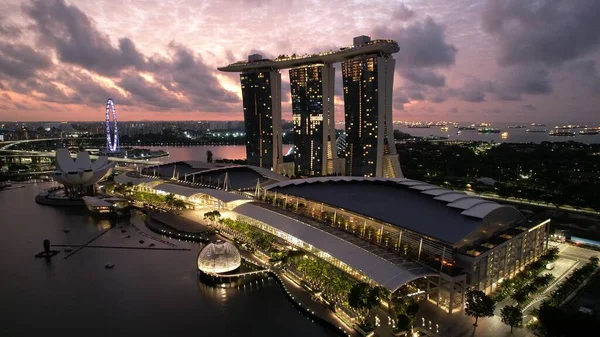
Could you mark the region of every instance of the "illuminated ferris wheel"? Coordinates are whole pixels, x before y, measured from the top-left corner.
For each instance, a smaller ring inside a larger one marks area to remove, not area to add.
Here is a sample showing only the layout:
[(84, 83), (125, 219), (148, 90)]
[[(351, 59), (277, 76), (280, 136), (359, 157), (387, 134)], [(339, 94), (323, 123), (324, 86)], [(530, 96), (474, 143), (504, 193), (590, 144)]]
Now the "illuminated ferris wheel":
[[(106, 147), (108, 152), (114, 153), (115, 152), (119, 152), (119, 147), (117, 121), (117, 117), (115, 105), (112, 99), (108, 98), (106, 105), (106, 135), (107, 143)], [(113, 132), (111, 135), (110, 119), (111, 113), (112, 111), (113, 125)]]

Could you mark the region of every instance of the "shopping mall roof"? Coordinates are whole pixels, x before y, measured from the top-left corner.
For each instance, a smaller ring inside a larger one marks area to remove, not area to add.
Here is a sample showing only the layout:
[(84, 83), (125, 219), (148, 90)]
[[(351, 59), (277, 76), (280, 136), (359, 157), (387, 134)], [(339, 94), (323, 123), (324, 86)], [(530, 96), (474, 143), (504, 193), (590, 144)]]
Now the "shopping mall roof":
[(193, 179), (197, 182), (203, 177), (205, 184), (210, 177), (214, 183), (218, 180), (223, 181), (226, 172), (227, 173), (230, 185), (229, 189), (243, 190), (254, 189), (258, 179), (262, 185), (268, 185), (279, 182), (289, 180), (289, 178), (267, 169), (259, 167), (247, 165), (228, 165), (230, 166), (216, 167), (186, 174), (188, 175), (188, 181), (192, 175), (197, 176)]
[(437, 186), (410, 179), (393, 179), (358, 177), (318, 177), (285, 181), (264, 187), (265, 189), (301, 197), (326, 204), (413, 231), (455, 246), (462, 246), (481, 234), (489, 234), (510, 226), (523, 220), (523, 216), (517, 209), (463, 193), (441, 188)]
[(245, 203), (232, 210), (237, 213), (252, 218), (277, 229), (313, 246), (339, 260), (362, 273), (391, 291), (395, 291), (403, 285), (416, 279), (428, 276), (438, 276), (437, 272), (418, 263), (407, 260), (394, 254), (394, 258), (387, 259), (339, 237), (298, 220), (268, 209), (249, 203)]

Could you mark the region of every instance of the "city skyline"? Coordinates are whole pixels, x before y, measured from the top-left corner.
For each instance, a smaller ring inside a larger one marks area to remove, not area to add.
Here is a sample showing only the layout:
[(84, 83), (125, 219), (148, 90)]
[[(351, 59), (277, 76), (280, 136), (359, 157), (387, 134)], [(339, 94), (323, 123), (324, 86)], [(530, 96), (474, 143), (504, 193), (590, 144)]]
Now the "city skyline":
[[(391, 5), (385, 2), (314, 2), (319, 11), (313, 11), (302, 2), (292, 2), (286, 6), (270, 1), (251, 1), (231, 2), (225, 10), (210, 3), (199, 4), (183, 1), (176, 4), (148, 3), (140, 6), (110, 1), (87, 2), (79, 1), (5, 1), (0, 28), (0, 121), (67, 120), (88, 121), (101, 120), (100, 110), (108, 98), (113, 98), (119, 107), (120, 120), (242, 120), (243, 114), (238, 75), (219, 73), (217, 66), (245, 59), (249, 53), (259, 52), (269, 58), (282, 54), (301, 54), (346, 47), (353, 36), (365, 35), (396, 40), (400, 46), (395, 69), (393, 120), (422, 120), (546, 122), (594, 122), (600, 97), (600, 78), (597, 64), (600, 60), (600, 28), (585, 14), (600, 10), (600, 4), (595, 1), (560, 1), (525, 4), (512, 0), (465, 0), (441, 4), (437, 1), (404, 1)], [(292, 107), (288, 73), (282, 73), (282, 119), (292, 120)], [(341, 68), (337, 65), (335, 83), (336, 121), (343, 121)], [(255, 29), (250, 29), (256, 15), (273, 17)]]

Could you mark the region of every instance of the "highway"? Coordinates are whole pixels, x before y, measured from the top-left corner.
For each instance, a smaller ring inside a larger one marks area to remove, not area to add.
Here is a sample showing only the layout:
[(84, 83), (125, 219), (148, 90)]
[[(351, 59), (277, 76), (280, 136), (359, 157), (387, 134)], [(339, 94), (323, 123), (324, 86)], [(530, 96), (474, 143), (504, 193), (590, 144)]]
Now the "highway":
[[(36, 139), (28, 140), (12, 141), (5, 145), (0, 148), (0, 151), (13, 153), (16, 155), (29, 155), (43, 157), (55, 157), (55, 151), (46, 152), (44, 151), (11, 150), (13, 149), (9, 149), (14, 145), (26, 143), (46, 141), (57, 140), (62, 140), (62, 138), (48, 138), (44, 139)], [(142, 159), (137, 159), (114, 157), (109, 156), (107, 160), (115, 162), (144, 165), (145, 166), (150, 166), (159, 165), (162, 163), (158, 161)], [(99, 157), (96, 155), (90, 155), (90, 158), (94, 160)], [(75, 158), (77, 154), (71, 154), (71, 156)]]
[(578, 209), (567, 205), (563, 206), (558, 206), (553, 204), (521, 199), (511, 198), (504, 198), (494, 194), (478, 194), (473, 192), (463, 191), (469, 195), (476, 196), (486, 199), (496, 201), (513, 203), (525, 205), (529, 205), (551, 209), (556, 209), (563, 210), (575, 213), (585, 214), (592, 215), (600, 215), (600, 212), (592, 210), (586, 209)]

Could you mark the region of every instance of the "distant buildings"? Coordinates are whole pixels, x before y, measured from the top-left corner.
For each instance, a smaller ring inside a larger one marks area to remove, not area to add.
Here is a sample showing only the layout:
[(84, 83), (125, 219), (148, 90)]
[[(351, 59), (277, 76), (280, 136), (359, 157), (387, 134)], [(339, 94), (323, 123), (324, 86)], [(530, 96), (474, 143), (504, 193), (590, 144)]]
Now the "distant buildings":
[[(327, 175), (346, 175), (395, 178), (403, 177), (394, 145), (392, 123), (392, 100), (393, 78), (395, 61), (391, 55), (399, 51), (397, 43), (391, 40), (371, 40), (367, 35), (354, 38), (353, 46), (334, 51), (302, 56), (291, 56), (281, 55), (275, 59), (263, 59), (261, 55), (250, 55), (247, 61), (237, 62), (218, 69), (222, 71), (241, 72), (241, 82), (246, 129), (248, 164), (271, 169), (278, 172), (288, 171), (281, 162), (281, 114), (280, 69), (290, 69), (290, 79), (294, 127), (294, 144), (296, 148), (293, 173), (298, 176)], [(346, 134), (345, 164), (336, 158), (334, 119), (334, 69), (332, 64), (341, 61), (344, 81), (344, 94)]]

